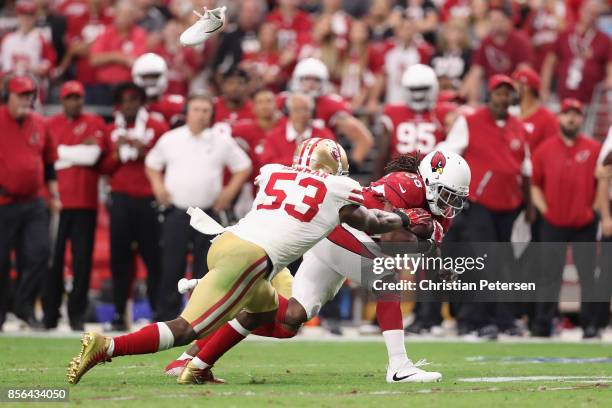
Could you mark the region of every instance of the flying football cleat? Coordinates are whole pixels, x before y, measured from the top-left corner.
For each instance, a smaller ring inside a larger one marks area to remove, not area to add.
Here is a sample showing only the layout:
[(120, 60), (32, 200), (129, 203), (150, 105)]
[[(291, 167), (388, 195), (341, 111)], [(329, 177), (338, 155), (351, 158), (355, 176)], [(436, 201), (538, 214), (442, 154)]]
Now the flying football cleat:
[(174, 360), (168, 364), (165, 368), (165, 374), (169, 376), (176, 377), (180, 376), (185, 366), (192, 360), (190, 359), (186, 359), (184, 360)]
[(81, 349), (78, 355), (71, 360), (67, 374), (68, 382), (71, 384), (77, 384), (83, 375), (97, 364), (111, 360), (107, 355), (107, 351), (110, 339), (100, 334), (90, 332), (83, 335), (81, 342)]
[(388, 368), (386, 378), (387, 383), (403, 383), (410, 382), (415, 383), (436, 382), (441, 380), (442, 375), (437, 372), (428, 372), (421, 369), (419, 367), (429, 364), (425, 360), (421, 360), (413, 364), (411, 360), (407, 360), (404, 364), (400, 365), (397, 369)]
[(201, 14), (194, 10), (194, 14), (198, 16), (199, 20), (182, 33), (179, 39), (180, 44), (184, 46), (195, 46), (204, 42), (213, 35), (224, 27), (226, 7), (223, 6), (212, 10), (205, 8), (203, 14)]
[(193, 384), (225, 384), (226, 380), (215, 378), (211, 370), (211, 367), (200, 369), (190, 364), (187, 364), (178, 378), (177, 383), (182, 385)]

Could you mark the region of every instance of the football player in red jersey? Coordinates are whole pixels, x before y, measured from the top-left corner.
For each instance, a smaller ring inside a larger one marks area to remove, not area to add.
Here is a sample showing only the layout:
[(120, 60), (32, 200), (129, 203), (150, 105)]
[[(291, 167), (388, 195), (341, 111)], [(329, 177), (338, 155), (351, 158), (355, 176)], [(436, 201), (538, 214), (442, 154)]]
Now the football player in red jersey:
[(423, 64), (417, 64), (407, 68), (403, 75), (402, 81), (405, 97), (405, 103), (397, 104), (388, 104), (384, 106), (383, 111), (382, 121), (387, 132), (382, 142), (381, 153), (378, 158), (376, 169), (377, 175), (381, 175), (386, 164), (391, 159), (403, 154), (418, 153), (423, 156), (431, 152), (438, 143), (445, 138), (444, 125), (444, 118), (439, 117), (439, 113), (436, 109), (436, 104), (438, 92), (438, 83), (436, 75), (432, 68)]
[[(310, 96), (315, 99), (314, 127), (326, 127), (330, 129), (337, 135), (342, 135), (348, 139), (351, 144), (350, 161), (357, 166), (361, 165), (365, 160), (374, 143), (373, 136), (364, 124), (351, 113), (349, 103), (339, 95), (329, 93), (329, 71), (323, 62), (315, 58), (307, 58), (300, 61), (295, 68), (289, 86), (291, 92), (299, 92)], [(284, 93), (279, 95), (278, 103), (283, 107), (288, 94)]]
[(185, 100), (184, 96), (176, 94), (170, 95), (164, 95), (168, 85), (168, 68), (164, 59), (159, 55), (152, 53), (146, 53), (136, 59), (132, 67), (132, 75), (134, 83), (145, 90), (147, 97), (147, 109), (150, 113), (162, 116), (156, 119), (163, 119), (172, 129), (184, 124), (184, 116), (183, 112), (185, 104)]
[[(407, 208), (406, 213), (414, 219), (412, 231), (421, 239), (430, 239), (440, 243), (451, 219), (461, 211), (470, 181), (470, 171), (466, 162), (458, 154), (436, 151), (424, 157), (421, 164), (415, 155), (400, 155), (386, 168), (390, 173), (363, 190), (363, 205), (367, 208)], [(373, 282), (363, 282), (367, 278), (361, 275), (362, 262), (380, 255), (372, 236), (343, 225), (334, 230), (307, 253), (293, 281), (291, 298), (287, 300), (279, 295), (279, 309), (275, 322), (258, 328), (252, 333), (268, 337), (285, 338), (293, 337), (301, 325), (316, 315), (323, 304), (333, 299), (346, 278), (369, 288)], [(386, 381), (390, 383), (405, 382), (425, 382), (438, 381), (441, 377), (440, 373), (423, 371), (407, 357), (399, 298), (393, 295), (382, 295), (377, 302), (377, 316), (387, 348), (389, 359)], [(227, 351), (251, 333), (243, 330), (237, 330), (238, 325), (231, 321), (210, 336), (197, 341), (190, 351), (182, 355), (166, 367), (166, 375), (178, 375), (186, 363), (196, 354), (210, 367)]]
[(252, 108), (252, 103), (249, 97), (247, 84), (249, 80), (248, 74), (243, 68), (237, 67), (233, 67), (222, 73), (221, 95), (215, 99), (215, 123), (223, 121), (232, 124), (241, 119), (252, 119), (254, 116)]

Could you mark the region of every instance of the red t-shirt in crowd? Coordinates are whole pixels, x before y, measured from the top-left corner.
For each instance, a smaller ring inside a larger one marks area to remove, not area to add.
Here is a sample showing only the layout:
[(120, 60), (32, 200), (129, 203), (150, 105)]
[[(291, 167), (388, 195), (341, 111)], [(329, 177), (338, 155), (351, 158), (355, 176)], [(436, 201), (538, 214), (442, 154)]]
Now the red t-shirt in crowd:
[(304, 11), (298, 10), (296, 14), (290, 19), (285, 19), (279, 10), (277, 9), (267, 15), (266, 20), (268, 22), (274, 23), (278, 28), (277, 34), (279, 50), (285, 49), (290, 46), (302, 44), (309, 42), (313, 25), (312, 17)]
[[(100, 167), (103, 173), (110, 174), (110, 186), (112, 192), (124, 193), (134, 197), (147, 197), (153, 195), (152, 189), (145, 173), (144, 157), (162, 135), (169, 130), (166, 123), (158, 120), (151, 116), (147, 120), (145, 127), (145, 135), (134, 136), (134, 124), (128, 125), (126, 133), (123, 129), (118, 129), (114, 123), (108, 125), (105, 137), (105, 145), (104, 150), (109, 152), (102, 160)], [(118, 152), (118, 140), (120, 136), (127, 137), (128, 139), (138, 137), (146, 146), (144, 155), (140, 158), (122, 163), (119, 159)]]
[(559, 134), (559, 125), (557, 117), (553, 113), (541, 105), (537, 110), (527, 117), (521, 119), (526, 132), (526, 136), (530, 151), (533, 153), (540, 144), (548, 138), (558, 136)]
[(240, 109), (234, 110), (230, 109), (227, 105), (223, 96), (215, 98), (214, 103), (215, 116), (214, 117), (214, 122), (219, 122), (223, 121), (232, 124), (239, 120), (246, 119), (254, 119), (254, 114), (252, 110), (252, 100), (247, 100)]
[(399, 155), (418, 152), (423, 156), (431, 152), (439, 142), (445, 139), (443, 123), (435, 114), (436, 110), (430, 111), (416, 112), (412, 110), (404, 104), (389, 104), (384, 106), (383, 111), (382, 122), (391, 134), (389, 149), (389, 157), (394, 158)]
[[(145, 30), (135, 25), (126, 37), (121, 36), (114, 25), (109, 25), (105, 30), (95, 41), (91, 47), (90, 51), (90, 55), (111, 52), (120, 52), (135, 58), (143, 54), (147, 51), (147, 34)], [(131, 80), (131, 68), (122, 64), (112, 63), (97, 67), (96, 79), (99, 84), (115, 84)]]
[[(102, 8), (97, 14), (93, 14), (88, 1), (78, 0), (68, 0), (61, 4), (58, 11), (67, 18), (67, 27), (66, 36), (68, 44), (78, 41), (83, 41), (89, 43), (93, 43), (104, 31), (107, 25), (112, 24), (113, 18), (110, 8), (106, 7)], [(96, 69), (90, 65), (88, 56), (77, 58), (75, 63), (76, 73), (76, 79), (84, 84), (88, 85), (96, 83)]]
[(485, 76), (487, 79), (493, 75), (500, 74), (511, 75), (514, 70), (522, 63), (532, 64), (533, 60), (533, 53), (531, 44), (521, 32), (512, 31), (506, 41), (502, 44), (498, 44), (493, 41), (492, 37), (488, 36), (483, 40), (480, 46), (474, 55), (472, 61), (473, 64), (481, 66), (484, 70)]
[(53, 140), (48, 131), (43, 117), (36, 113), (30, 113), (20, 125), (10, 114), (6, 105), (0, 107), (0, 160), (0, 205), (9, 203), (19, 200), (28, 200), (41, 196), (44, 191), (45, 181), (45, 165), (52, 164), (56, 161), (56, 150)]
[(596, 141), (581, 134), (577, 138), (572, 146), (567, 146), (561, 137), (551, 138), (542, 143), (533, 156), (533, 169), (532, 184), (541, 188), (544, 194), (547, 206), (547, 210), (543, 217), (551, 224), (557, 227), (584, 227), (592, 221), (594, 216), (593, 205), (596, 192), (596, 181), (594, 174), (601, 145)]
[(574, 29), (569, 29), (560, 34), (555, 44), (554, 52), (557, 57), (557, 63), (556, 67), (559, 98), (575, 98), (585, 103), (590, 103), (595, 85), (606, 78), (607, 65), (612, 59), (612, 41), (602, 32), (591, 29), (581, 36), (576, 33)]
[[(289, 166), (293, 165), (293, 157), (299, 142), (295, 139), (291, 140), (287, 133), (287, 120), (282, 120), (275, 128), (270, 131), (263, 144), (263, 148), (260, 156), (258, 160), (261, 166), (272, 163), (276, 163)], [(325, 128), (312, 127), (310, 136), (306, 138), (320, 138), (336, 140), (335, 136), (329, 129)]]
[[(96, 166), (74, 166), (57, 170), (57, 178), (62, 207), (68, 209), (98, 209), (98, 181), (99, 173)], [(87, 139), (94, 139), (101, 149), (105, 148), (104, 137), (106, 125), (101, 117), (88, 113), (84, 113), (73, 120), (62, 114), (55, 115), (47, 119), (48, 128), (56, 146), (63, 145), (71, 146), (80, 144)]]
[(497, 124), (488, 107), (484, 107), (477, 110), (471, 115), (466, 116), (469, 138), (468, 145), (463, 154), (471, 170), (471, 178), (469, 199), (495, 211), (509, 211), (518, 208), (523, 200), (521, 177), (526, 156), (528, 150), (523, 124), (517, 119), (509, 115), (504, 123)]

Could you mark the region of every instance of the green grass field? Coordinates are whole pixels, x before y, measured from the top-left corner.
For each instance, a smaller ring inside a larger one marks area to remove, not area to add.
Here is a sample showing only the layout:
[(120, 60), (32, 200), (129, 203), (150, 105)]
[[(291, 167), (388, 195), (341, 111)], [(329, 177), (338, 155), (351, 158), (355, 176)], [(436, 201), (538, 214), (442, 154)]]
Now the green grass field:
[[(473, 343), (408, 343), (409, 353), (414, 360), (425, 357), (433, 363), (425, 368), (443, 372), (443, 382), (431, 384), (388, 384), (384, 382), (386, 355), (384, 344), (379, 342), (336, 342), (276, 341), (271, 342), (246, 342), (225, 356), (215, 367), (216, 375), (227, 380), (230, 384), (211, 386), (178, 386), (174, 379), (163, 375), (162, 370), (166, 363), (177, 354), (178, 349), (152, 355), (119, 358), (108, 364), (94, 368), (75, 386), (70, 386), (70, 405), (91, 406), (123, 406), (219, 407), (223, 406), (250, 407), (296, 407), (303, 406), (330, 407), (361, 406), (384, 407), (438, 407), (457, 406), (473, 407), (583, 407), (612, 407), (612, 363), (535, 363), (524, 361), (528, 357), (612, 358), (612, 346), (604, 344), (572, 344), (550, 343), (543, 344)], [(79, 351), (79, 341), (75, 339), (0, 337), (0, 388), (17, 387), (66, 387), (65, 373), (68, 360)], [(528, 380), (516, 382), (463, 382), (462, 377), (511, 377), (515, 376), (587, 376), (601, 379), (545, 380)], [(9, 404), (20, 407), (28, 405), (40, 407), (41, 403), (29, 404), (23, 403)]]

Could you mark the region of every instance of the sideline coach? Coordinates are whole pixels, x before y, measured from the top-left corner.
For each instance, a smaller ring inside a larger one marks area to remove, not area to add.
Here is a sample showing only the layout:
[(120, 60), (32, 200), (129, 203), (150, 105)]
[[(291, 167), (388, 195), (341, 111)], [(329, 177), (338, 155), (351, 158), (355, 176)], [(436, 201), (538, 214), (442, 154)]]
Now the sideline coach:
[(14, 296), (13, 312), (33, 328), (42, 328), (42, 324), (35, 319), (33, 305), (39, 289), (39, 284), (47, 269), (50, 251), (49, 213), (42, 195), (46, 183), (49, 191), (50, 199), (49, 204), (52, 211), (57, 212), (61, 208), (54, 168), (56, 150), (46, 128), (44, 118), (31, 110), (36, 95), (36, 86), (33, 79), (27, 76), (14, 76), (5, 82), (5, 105), (0, 108), (0, 190), (0, 329), (4, 322), (8, 306), (9, 292), (8, 294), (11, 250), (15, 249), (19, 276)]

